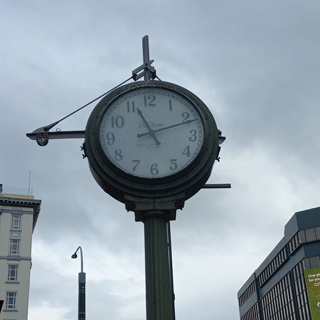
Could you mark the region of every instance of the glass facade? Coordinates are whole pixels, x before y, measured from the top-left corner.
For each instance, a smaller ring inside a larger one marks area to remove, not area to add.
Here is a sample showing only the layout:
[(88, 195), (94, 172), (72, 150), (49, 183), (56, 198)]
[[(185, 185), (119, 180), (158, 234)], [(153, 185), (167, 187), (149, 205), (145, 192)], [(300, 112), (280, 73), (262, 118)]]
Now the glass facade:
[[(310, 309), (304, 273), (307, 267), (318, 265), (320, 268), (320, 256), (305, 259), (301, 261), (268, 291), (265, 295), (261, 297), (260, 301), (254, 304), (241, 318), (241, 320), (313, 320), (310, 314)], [(254, 282), (249, 285), (247, 290), (239, 297), (239, 304), (240, 308), (256, 291), (255, 289), (255, 284)], [(261, 315), (260, 317), (259, 309), (261, 309)], [(319, 263), (314, 263), (316, 259)]]
[(256, 290), (257, 290), (255, 281), (253, 281), (239, 298), (238, 300), (239, 302), (239, 306), (242, 306), (252, 295), (252, 294), (256, 292)]
[(259, 313), (259, 310), (258, 303), (255, 303), (241, 318), (241, 320), (261, 320)]
[(297, 311), (299, 315), (299, 319), (311, 320), (309, 307), (307, 293), (305, 280), (304, 275), (304, 264), (306, 263), (300, 262), (294, 267), (292, 271), (293, 275), (293, 279), (295, 290), (296, 297), (297, 301)]
[(280, 280), (268, 293), (264, 295), (261, 301), (263, 320), (296, 320), (294, 302), (293, 288), (291, 282), (290, 275), (288, 274)]
[(238, 300), (241, 320), (320, 320), (320, 208), (315, 208), (295, 214), (286, 227), (285, 231), (288, 230), (291, 234), (291, 236), (286, 235), (258, 269), (251, 276), (252, 282), (248, 281), (241, 289), (238, 294)]
[(285, 246), (276, 256), (271, 262), (263, 271), (258, 277), (258, 281), (260, 286), (264, 284), (277, 270), (286, 260), (288, 258), (287, 249)]

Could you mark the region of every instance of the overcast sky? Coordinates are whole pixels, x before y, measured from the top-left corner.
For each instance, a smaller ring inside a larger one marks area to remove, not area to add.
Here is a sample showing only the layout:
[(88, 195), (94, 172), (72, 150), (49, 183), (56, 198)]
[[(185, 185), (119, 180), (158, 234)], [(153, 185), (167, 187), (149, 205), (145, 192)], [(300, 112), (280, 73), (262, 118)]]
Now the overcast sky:
[[(320, 2), (315, 0), (252, 1), (227, 0), (189, 1), (179, 0), (112, 0), (0, 1), (0, 32), (1, 36), (0, 65), (0, 182), (6, 187), (28, 188), (30, 171), (34, 197), (42, 200), (41, 212), (33, 237), (32, 270), (29, 309), (29, 320), (77, 319), (77, 274), (80, 270), (80, 260), (72, 260), (71, 255), (80, 244), (83, 249), (85, 271), (87, 275), (87, 319), (138, 320), (145, 319), (145, 295), (143, 223), (134, 221), (133, 212), (126, 212), (124, 205), (103, 192), (91, 176), (86, 159), (82, 159), (80, 147), (84, 140), (53, 140), (44, 148), (24, 136), (27, 132), (56, 121), (130, 77), (133, 70), (142, 64), (142, 36), (149, 35), (150, 57), (160, 79), (181, 85), (198, 95), (210, 108), (219, 128), (227, 138), (222, 147), (220, 163), (216, 163), (208, 183), (232, 183), (232, 189), (213, 190), (203, 189), (187, 202), (183, 210), (177, 213), (177, 220), (171, 223), (177, 319), (189, 320), (238, 319), (237, 291), (283, 236), (284, 225), (295, 212), (319, 206), (320, 164), (319, 138), (320, 100)], [(84, 130), (94, 104), (57, 125), (62, 130)]]

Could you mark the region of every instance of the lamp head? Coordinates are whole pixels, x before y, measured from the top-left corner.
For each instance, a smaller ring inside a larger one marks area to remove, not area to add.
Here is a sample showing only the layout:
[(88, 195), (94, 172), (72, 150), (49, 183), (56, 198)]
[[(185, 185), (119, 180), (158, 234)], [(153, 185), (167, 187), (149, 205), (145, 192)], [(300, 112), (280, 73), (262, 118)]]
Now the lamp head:
[(222, 136), (222, 134), (221, 130), (218, 130), (218, 143), (219, 145), (223, 143), (225, 141), (226, 137)]
[(72, 259), (76, 259), (77, 258), (77, 254), (75, 252), (71, 257)]

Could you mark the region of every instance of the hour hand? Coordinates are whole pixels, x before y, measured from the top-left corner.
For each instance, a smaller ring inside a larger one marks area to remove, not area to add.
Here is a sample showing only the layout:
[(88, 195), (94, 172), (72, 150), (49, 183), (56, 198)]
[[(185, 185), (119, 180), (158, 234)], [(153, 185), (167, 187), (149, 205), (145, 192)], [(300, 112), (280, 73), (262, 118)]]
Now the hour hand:
[(145, 125), (148, 130), (148, 132), (143, 135), (149, 135), (153, 138), (157, 145), (160, 145), (160, 143), (155, 134), (155, 130), (151, 129), (147, 121), (143, 115), (141, 110), (138, 108), (137, 107), (137, 111), (139, 115), (142, 119)]

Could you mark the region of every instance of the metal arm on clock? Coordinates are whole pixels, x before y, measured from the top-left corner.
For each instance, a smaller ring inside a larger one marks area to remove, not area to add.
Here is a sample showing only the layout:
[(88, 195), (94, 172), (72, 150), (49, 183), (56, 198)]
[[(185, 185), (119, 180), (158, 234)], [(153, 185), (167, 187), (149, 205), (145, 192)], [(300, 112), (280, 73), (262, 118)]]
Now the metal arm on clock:
[(151, 65), (154, 61), (149, 59), (149, 47), (148, 36), (144, 36), (142, 40), (143, 44), (143, 64), (134, 70), (132, 72), (132, 76), (114, 88), (101, 95), (78, 109), (59, 120), (54, 122), (50, 124), (39, 128), (30, 133), (25, 134), (32, 140), (36, 140), (39, 146), (43, 146), (47, 145), (50, 139), (64, 139), (85, 138), (85, 130), (66, 131), (62, 131), (58, 130), (54, 132), (48, 131), (59, 123), (68, 117), (88, 106), (90, 104), (96, 101), (123, 84), (131, 79), (135, 81), (139, 79), (144, 76), (144, 81), (147, 82), (151, 79), (155, 79), (157, 77), (155, 68)]
[[(61, 119), (50, 124), (39, 128), (30, 133), (26, 133), (26, 136), (32, 140), (35, 140), (39, 146), (46, 146), (51, 139), (84, 139), (85, 135), (85, 130), (60, 131), (62, 130), (58, 129), (55, 131), (49, 131), (54, 127), (63, 120), (84, 108), (93, 102), (101, 98), (114, 89), (114, 88), (101, 95), (83, 106), (71, 113)], [(125, 82), (131, 79), (135, 81), (143, 77), (145, 82), (149, 82), (151, 78), (152, 79), (158, 78), (157, 77), (155, 68), (151, 65), (155, 60), (150, 60), (149, 53), (149, 45), (148, 36), (144, 36), (142, 40), (143, 48), (143, 64), (134, 70), (132, 71), (132, 75), (129, 79), (122, 82), (119, 86)], [(156, 144), (160, 143), (157, 138), (155, 134), (157, 132), (168, 129), (185, 124), (194, 120), (190, 120), (185, 122), (174, 125), (167, 127), (155, 130), (150, 129), (146, 133), (138, 135), (138, 139), (146, 135), (151, 135), (154, 140), (155, 140)], [(231, 184), (205, 184), (202, 188), (231, 188)], [(219, 144), (222, 144), (224, 142), (225, 138), (219, 130)], [(140, 116), (145, 123), (148, 130), (148, 122), (144, 118), (144, 117), (140, 111)]]

